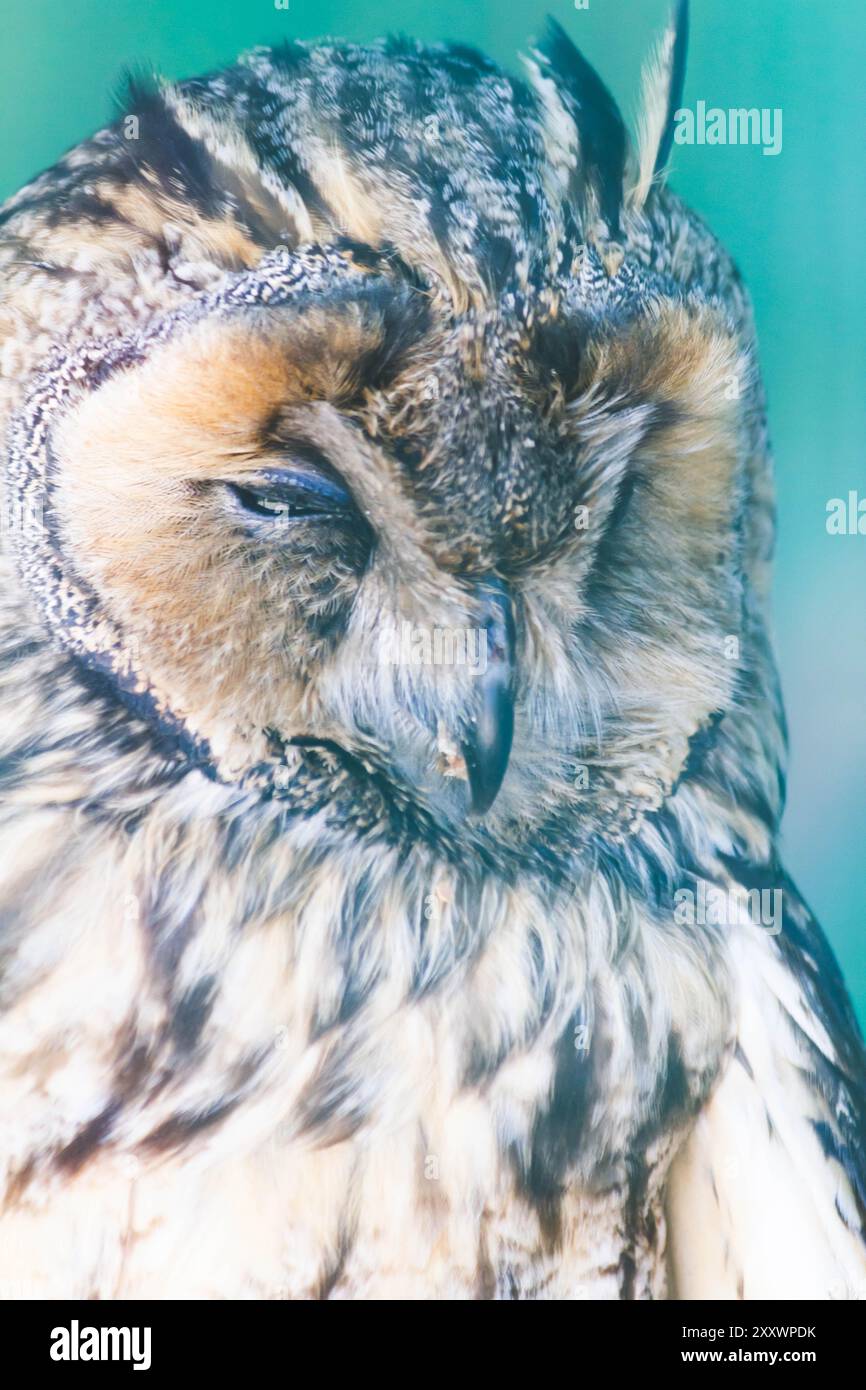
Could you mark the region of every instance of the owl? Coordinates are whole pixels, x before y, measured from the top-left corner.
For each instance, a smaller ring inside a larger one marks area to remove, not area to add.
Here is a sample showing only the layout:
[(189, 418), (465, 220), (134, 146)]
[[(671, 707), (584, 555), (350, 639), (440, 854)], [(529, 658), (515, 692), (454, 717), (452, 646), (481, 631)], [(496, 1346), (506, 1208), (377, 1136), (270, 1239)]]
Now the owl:
[(748, 298), (728, 254), (664, 183), (684, 74), (687, 11), (680, 3), (646, 70), (638, 138), (629, 138), (613, 97), (555, 23), (516, 78), (463, 45), (286, 43), (189, 82), (132, 84), (118, 119), (11, 198), (2, 212), (3, 577), (0, 605), (0, 902), (2, 913), (0, 1285), (6, 1298), (477, 1299), (858, 1298), (866, 1287), (863, 1045), (834, 958), (778, 857), (786, 732), (767, 627), (774, 510), (765, 411)]

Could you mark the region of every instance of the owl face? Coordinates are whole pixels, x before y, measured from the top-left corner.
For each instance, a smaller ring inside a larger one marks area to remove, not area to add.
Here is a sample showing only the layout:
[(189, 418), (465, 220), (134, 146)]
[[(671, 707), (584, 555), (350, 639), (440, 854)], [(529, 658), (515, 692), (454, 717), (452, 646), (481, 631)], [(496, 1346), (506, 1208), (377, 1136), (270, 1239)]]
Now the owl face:
[[(95, 606), (98, 646), (118, 645), (135, 680), (154, 688), (160, 709), (187, 727), (233, 778), (299, 742), (331, 744), (394, 785), (444, 826), (458, 828), (474, 815), (501, 832), (560, 813), (612, 830), (662, 800), (686, 760), (690, 737), (731, 698), (722, 641), (737, 628), (737, 415), (724, 386), (740, 365), (737, 345), (716, 311), (634, 285), (627, 306), (593, 313), (590, 254), (586, 281), (453, 319), (403, 263), (388, 260), (360, 270), (348, 255), (325, 287), (251, 305), (223, 302), (163, 327), (132, 362), (125, 347), (99, 385), (73, 396), (52, 425), (50, 505), (54, 542)], [(278, 258), (236, 282), (279, 285), (287, 266)]]
[[(479, 180), (475, 243), (441, 232), (422, 199), (394, 204), (390, 238), (370, 223), (369, 170), (356, 144), (346, 143), (342, 171), (321, 176), (332, 203), (342, 200), (330, 244), (277, 251), (139, 333), (55, 360), (20, 431), (19, 483), (42, 490), (48, 523), (28, 542), (46, 603), (66, 612), (62, 630), (77, 658), (97, 667), (157, 732), (170, 727), (227, 781), (257, 776), (267, 796), (290, 784), (302, 749), (325, 748), (358, 785), (370, 782), (446, 836), (515, 843), (567, 824), (571, 837), (624, 836), (665, 799), (688, 761), (691, 741), (736, 700), (736, 668), (725, 658), (725, 641), (740, 632), (744, 598), (741, 525), (744, 424), (740, 410), (751, 368), (735, 328), (717, 302), (647, 257), (645, 213), (610, 210), (604, 185), (559, 188), (562, 156), (539, 112), (524, 153), (535, 208), (497, 212), (512, 236), (477, 231), (493, 195)], [(35, 463), (32, 421), (44, 425)]]

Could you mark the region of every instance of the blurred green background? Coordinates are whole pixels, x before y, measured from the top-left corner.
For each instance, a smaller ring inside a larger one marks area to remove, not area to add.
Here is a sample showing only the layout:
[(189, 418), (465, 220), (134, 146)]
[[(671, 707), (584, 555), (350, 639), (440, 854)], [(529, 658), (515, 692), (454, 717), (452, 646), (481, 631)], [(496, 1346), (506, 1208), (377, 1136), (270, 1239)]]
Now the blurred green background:
[[(866, 27), (861, 0), (692, 0), (692, 35), (685, 103), (783, 109), (783, 151), (774, 159), (749, 146), (675, 147), (673, 184), (710, 222), (736, 257), (754, 295), (777, 463), (780, 531), (776, 589), (776, 633), (791, 732), (791, 770), (784, 842), (788, 866), (830, 934), (861, 1012), (866, 1020), (866, 614), (866, 536), (828, 536), (825, 527), (827, 501), (857, 488), (865, 499), (866, 280), (862, 247), (866, 217), (863, 136), (866, 125)], [(394, 3), (390, 0), (290, 0), (285, 10), (272, 0), (0, 0), (4, 38), (0, 58), (0, 199), (6, 196), (110, 116), (110, 98), (125, 65), (151, 65), (168, 76), (188, 76), (229, 61), (243, 48), (288, 36), (310, 38), (329, 34), (362, 40), (396, 29), (430, 40), (452, 37), (479, 45), (512, 69), (549, 12), (559, 19), (613, 88), (627, 115), (636, 109), (640, 65), (667, 13), (667, 0), (592, 0), (584, 11), (571, 0), (492, 0)]]

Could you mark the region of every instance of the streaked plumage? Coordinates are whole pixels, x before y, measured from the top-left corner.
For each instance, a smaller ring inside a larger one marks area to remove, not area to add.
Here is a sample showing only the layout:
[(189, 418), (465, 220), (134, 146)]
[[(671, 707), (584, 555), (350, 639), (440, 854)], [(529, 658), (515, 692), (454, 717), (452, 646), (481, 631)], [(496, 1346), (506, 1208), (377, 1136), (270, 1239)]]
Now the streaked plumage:
[[(123, 117), (10, 200), (1, 224), (0, 403), (8, 430), (0, 654), (0, 904), (3, 910), (0, 1281), (13, 1296), (450, 1298), (857, 1297), (864, 1285), (864, 1053), (843, 985), (820, 931), (777, 861), (786, 742), (765, 611), (774, 522), (765, 417), (748, 301), (726, 252), (659, 179), (683, 78), (685, 5), (648, 78), (641, 148), (632, 155), (613, 99), (556, 26), (520, 83), (469, 49), (399, 42), (259, 49), (212, 77), (133, 92)], [(405, 621), (423, 629), (483, 631), (491, 646), (488, 672), (381, 660), (382, 629)], [(784, 923), (776, 936), (749, 921), (683, 926), (675, 894), (698, 885), (783, 891)]]

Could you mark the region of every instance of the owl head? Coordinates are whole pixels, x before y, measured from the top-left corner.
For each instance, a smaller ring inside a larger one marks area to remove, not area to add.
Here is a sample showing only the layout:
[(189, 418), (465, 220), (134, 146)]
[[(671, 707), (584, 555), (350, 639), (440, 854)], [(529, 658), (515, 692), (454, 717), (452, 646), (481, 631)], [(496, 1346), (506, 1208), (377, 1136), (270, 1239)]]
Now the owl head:
[(555, 25), (518, 82), (472, 51), (391, 41), (370, 47), (297, 45), (254, 53), (230, 73), (146, 95), (143, 119), (162, 122), (159, 150), (124, 151), (124, 196), (154, 196), (161, 185), (201, 220), (233, 167), (230, 197), (252, 228), (257, 253), (142, 325), (53, 350), (13, 424), (9, 481), (26, 517), (18, 538), (20, 574), (53, 634), (100, 699), (118, 702), (176, 762), (269, 801), (322, 806), (360, 826), (387, 822), (468, 850), (554, 852), (558, 842), (620, 840), (660, 809), (714, 740), (725, 739), (726, 775), (752, 776), (766, 648), (762, 630), (769, 529), (763, 415), (747, 306), (730, 263), (710, 234), (661, 184), (682, 84), (684, 4), (649, 68), (640, 141), (634, 153), (612, 97)]

